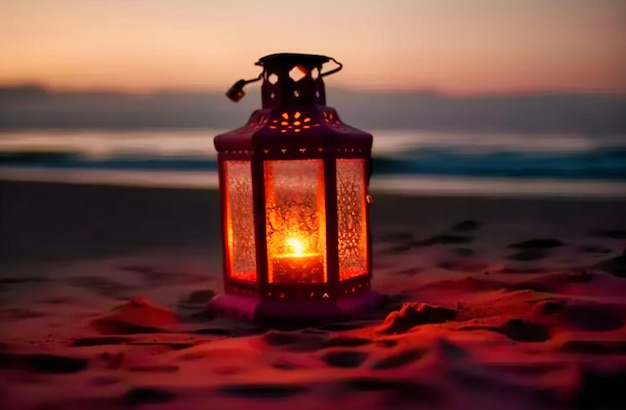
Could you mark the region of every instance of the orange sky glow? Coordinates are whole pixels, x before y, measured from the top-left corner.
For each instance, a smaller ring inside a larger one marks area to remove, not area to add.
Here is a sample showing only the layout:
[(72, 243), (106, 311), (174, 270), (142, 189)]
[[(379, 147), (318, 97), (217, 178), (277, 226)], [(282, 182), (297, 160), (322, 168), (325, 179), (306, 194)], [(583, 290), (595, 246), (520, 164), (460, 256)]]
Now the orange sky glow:
[(115, 89), (131, 91), (149, 91), (167, 89), (223, 90), (240, 77), (255, 77), (259, 68), (252, 66), (258, 57), (275, 52), (306, 52), (330, 55), (344, 63), (344, 72), (327, 80), (331, 86), (362, 89), (405, 90), (432, 89), (455, 94), (553, 90), (626, 92), (626, 2), (619, 0), (386, 0), (247, 1), (241, 0), (112, 0), (102, 1), (68, 0), (5, 0), (0, 3), (0, 83), (38, 82), (59, 89)]

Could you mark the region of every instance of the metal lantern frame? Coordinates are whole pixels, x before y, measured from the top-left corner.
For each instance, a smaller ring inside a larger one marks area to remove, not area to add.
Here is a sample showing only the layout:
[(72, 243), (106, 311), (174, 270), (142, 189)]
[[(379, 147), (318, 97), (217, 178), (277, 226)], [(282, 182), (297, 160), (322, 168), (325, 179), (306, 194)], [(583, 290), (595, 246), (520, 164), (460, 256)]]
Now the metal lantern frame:
[[(342, 65), (332, 58), (318, 55), (281, 53), (263, 57), (256, 64), (264, 69), (257, 79), (240, 81), (226, 94), (236, 102), (243, 97), (243, 85), (262, 79), (262, 108), (253, 112), (245, 126), (215, 137), (214, 143), (218, 154), (218, 166), (222, 208), (224, 267), (224, 292), (209, 303), (210, 310), (217, 314), (232, 315), (251, 320), (287, 319), (320, 321), (360, 315), (380, 302), (380, 296), (371, 290), (372, 267), (368, 188), (371, 171), (372, 135), (343, 123), (335, 109), (327, 107), (323, 77), (341, 70)], [(301, 259), (287, 259), (288, 267), (283, 266), (273, 247), (280, 232), (285, 219), (271, 220), (275, 215), (268, 204), (281, 202), (283, 211), (296, 208), (294, 223), (311, 217), (319, 231), (315, 234), (316, 253), (307, 266)], [(296, 207), (305, 205), (283, 205), (287, 197), (309, 189), (307, 214), (299, 218)], [(332, 60), (339, 66), (329, 72), (322, 72), (322, 66)], [(304, 174), (299, 180), (294, 174)], [(284, 275), (277, 279), (277, 272)]]

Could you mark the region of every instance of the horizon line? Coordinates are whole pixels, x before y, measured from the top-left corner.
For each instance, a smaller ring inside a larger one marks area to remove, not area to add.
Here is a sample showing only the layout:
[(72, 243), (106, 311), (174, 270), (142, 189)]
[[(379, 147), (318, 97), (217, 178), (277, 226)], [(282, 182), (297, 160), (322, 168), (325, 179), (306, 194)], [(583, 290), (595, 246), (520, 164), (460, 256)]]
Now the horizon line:
[[(392, 95), (409, 95), (420, 94), (444, 97), (470, 97), (493, 96), (517, 96), (540, 95), (600, 95), (620, 97), (626, 97), (626, 91), (598, 89), (549, 88), (518, 90), (514, 89), (494, 91), (460, 92), (450, 92), (427, 86), (402, 89), (390, 88), (367, 88), (344, 86), (327, 86), (326, 89), (365, 94)], [(0, 90), (34, 89), (53, 94), (115, 94), (144, 96), (181, 93), (188, 94), (224, 94), (228, 88), (227, 84), (223, 90), (210, 87), (157, 87), (150, 89), (128, 89), (117, 87), (104, 87), (100, 86), (86, 87), (57, 87), (38, 81), (0, 82)], [(256, 87), (246, 90), (250, 92), (260, 92), (260, 87)]]

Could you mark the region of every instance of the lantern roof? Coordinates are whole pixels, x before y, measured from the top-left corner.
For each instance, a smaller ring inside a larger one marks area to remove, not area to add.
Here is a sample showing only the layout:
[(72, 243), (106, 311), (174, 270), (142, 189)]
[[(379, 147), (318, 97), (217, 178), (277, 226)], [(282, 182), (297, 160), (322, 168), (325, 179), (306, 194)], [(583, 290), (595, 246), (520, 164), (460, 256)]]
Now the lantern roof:
[(325, 63), (331, 61), (331, 58), (326, 56), (312, 54), (290, 53), (275, 53), (262, 57), (254, 64), (258, 66), (275, 65), (294, 65), (299, 64), (319, 67), (320, 66)]
[(288, 109), (259, 109), (252, 113), (246, 125), (239, 128), (216, 136), (214, 140), (215, 147), (219, 152), (237, 150), (251, 150), (255, 147), (262, 147), (273, 146), (281, 148), (288, 146), (316, 146), (320, 145), (337, 147), (341, 146), (358, 147), (367, 150), (371, 149), (373, 138), (371, 134), (358, 129), (344, 123), (340, 118), (336, 110), (330, 107), (316, 105), (307, 107), (296, 107)]

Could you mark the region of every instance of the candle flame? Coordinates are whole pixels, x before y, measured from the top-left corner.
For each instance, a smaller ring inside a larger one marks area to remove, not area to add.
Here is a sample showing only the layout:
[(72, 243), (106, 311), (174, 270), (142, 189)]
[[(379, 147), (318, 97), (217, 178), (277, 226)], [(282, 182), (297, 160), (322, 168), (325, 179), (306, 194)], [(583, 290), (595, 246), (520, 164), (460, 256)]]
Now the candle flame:
[(300, 239), (296, 238), (287, 238), (287, 243), (291, 248), (295, 256), (303, 256), (304, 252), (304, 245), (302, 241)]

